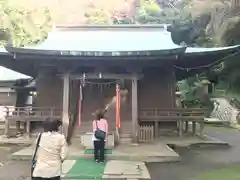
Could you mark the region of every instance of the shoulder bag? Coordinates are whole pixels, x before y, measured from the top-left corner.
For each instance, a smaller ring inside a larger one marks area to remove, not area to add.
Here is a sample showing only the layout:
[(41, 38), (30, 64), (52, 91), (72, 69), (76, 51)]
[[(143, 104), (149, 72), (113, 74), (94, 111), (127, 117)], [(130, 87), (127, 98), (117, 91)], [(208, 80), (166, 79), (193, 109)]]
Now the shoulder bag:
[(32, 160), (31, 169), (31, 177), (33, 177), (33, 172), (36, 166), (36, 161), (37, 163), (36, 157), (39, 146), (40, 141), (41, 139), (42, 133), (39, 134), (41, 135), (39, 135), (35, 149)]
[(95, 120), (96, 126), (96, 130), (94, 136), (95, 134), (96, 139), (101, 140), (105, 140), (106, 134), (107, 133), (103, 131), (98, 128), (97, 120)]

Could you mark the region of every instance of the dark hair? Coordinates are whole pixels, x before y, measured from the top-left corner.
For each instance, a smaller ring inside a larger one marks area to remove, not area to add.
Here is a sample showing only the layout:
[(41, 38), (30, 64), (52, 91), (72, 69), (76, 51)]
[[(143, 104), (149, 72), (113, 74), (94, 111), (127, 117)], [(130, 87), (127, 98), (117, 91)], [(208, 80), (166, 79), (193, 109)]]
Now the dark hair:
[(97, 111), (96, 115), (96, 119), (99, 120), (103, 118), (104, 118), (104, 114), (103, 111), (99, 110), (100, 111)]
[(45, 132), (57, 132), (59, 128), (62, 124), (62, 121), (58, 119), (48, 118), (43, 122), (44, 133)]

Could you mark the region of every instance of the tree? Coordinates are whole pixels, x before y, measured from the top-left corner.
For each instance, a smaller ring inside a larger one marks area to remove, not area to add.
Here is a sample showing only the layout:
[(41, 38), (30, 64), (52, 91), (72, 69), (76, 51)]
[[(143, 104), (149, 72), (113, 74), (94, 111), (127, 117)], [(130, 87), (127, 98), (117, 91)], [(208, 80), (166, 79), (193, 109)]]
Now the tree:
[(32, 10), (24, 9), (9, 3), (9, 1), (3, 0), (0, 3), (0, 7), (1, 7), (0, 11), (1, 21), (0, 19), (1, 28), (0, 32), (2, 32), (1, 35), (2, 40), (1, 42), (2, 44), (7, 42), (12, 44), (14, 46), (18, 47), (31, 44), (35, 44), (40, 42), (47, 37), (47, 33), (50, 31), (51, 27), (51, 16), (50, 11), (46, 8), (41, 8)]
[(110, 19), (108, 14), (106, 12), (105, 13), (103, 9), (94, 9), (93, 11), (89, 13), (85, 13), (85, 17), (87, 17), (87, 22), (85, 23), (90, 24), (112, 24), (111, 19)]

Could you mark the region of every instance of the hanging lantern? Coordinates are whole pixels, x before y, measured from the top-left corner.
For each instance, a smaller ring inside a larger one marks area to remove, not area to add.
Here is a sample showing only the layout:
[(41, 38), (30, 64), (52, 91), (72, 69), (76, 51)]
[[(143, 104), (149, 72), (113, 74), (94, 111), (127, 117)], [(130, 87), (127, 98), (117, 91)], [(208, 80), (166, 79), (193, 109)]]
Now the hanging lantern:
[(102, 73), (100, 71), (99, 76), (99, 78), (102, 79)]
[(81, 79), (81, 83), (84, 88), (86, 84), (85, 79), (86, 81), (86, 74), (84, 72), (83, 75)]

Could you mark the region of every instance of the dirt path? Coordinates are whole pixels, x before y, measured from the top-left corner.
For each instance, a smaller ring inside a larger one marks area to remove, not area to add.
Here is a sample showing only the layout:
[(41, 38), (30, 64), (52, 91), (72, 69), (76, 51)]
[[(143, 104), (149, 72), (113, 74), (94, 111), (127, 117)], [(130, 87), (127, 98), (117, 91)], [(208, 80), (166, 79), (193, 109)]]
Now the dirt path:
[(240, 164), (240, 158), (239, 154), (240, 150), (240, 131), (228, 128), (206, 127), (205, 133), (209, 135), (220, 139), (226, 141), (230, 143), (232, 147), (231, 148), (223, 149), (177, 149), (182, 158), (182, 161), (178, 163), (173, 163), (163, 164), (159, 163), (153, 164), (149, 164), (148, 167), (151, 174), (153, 180), (186, 180), (190, 177), (193, 177), (200, 173), (205, 172), (211, 170), (222, 168), (227, 166), (236, 164)]

